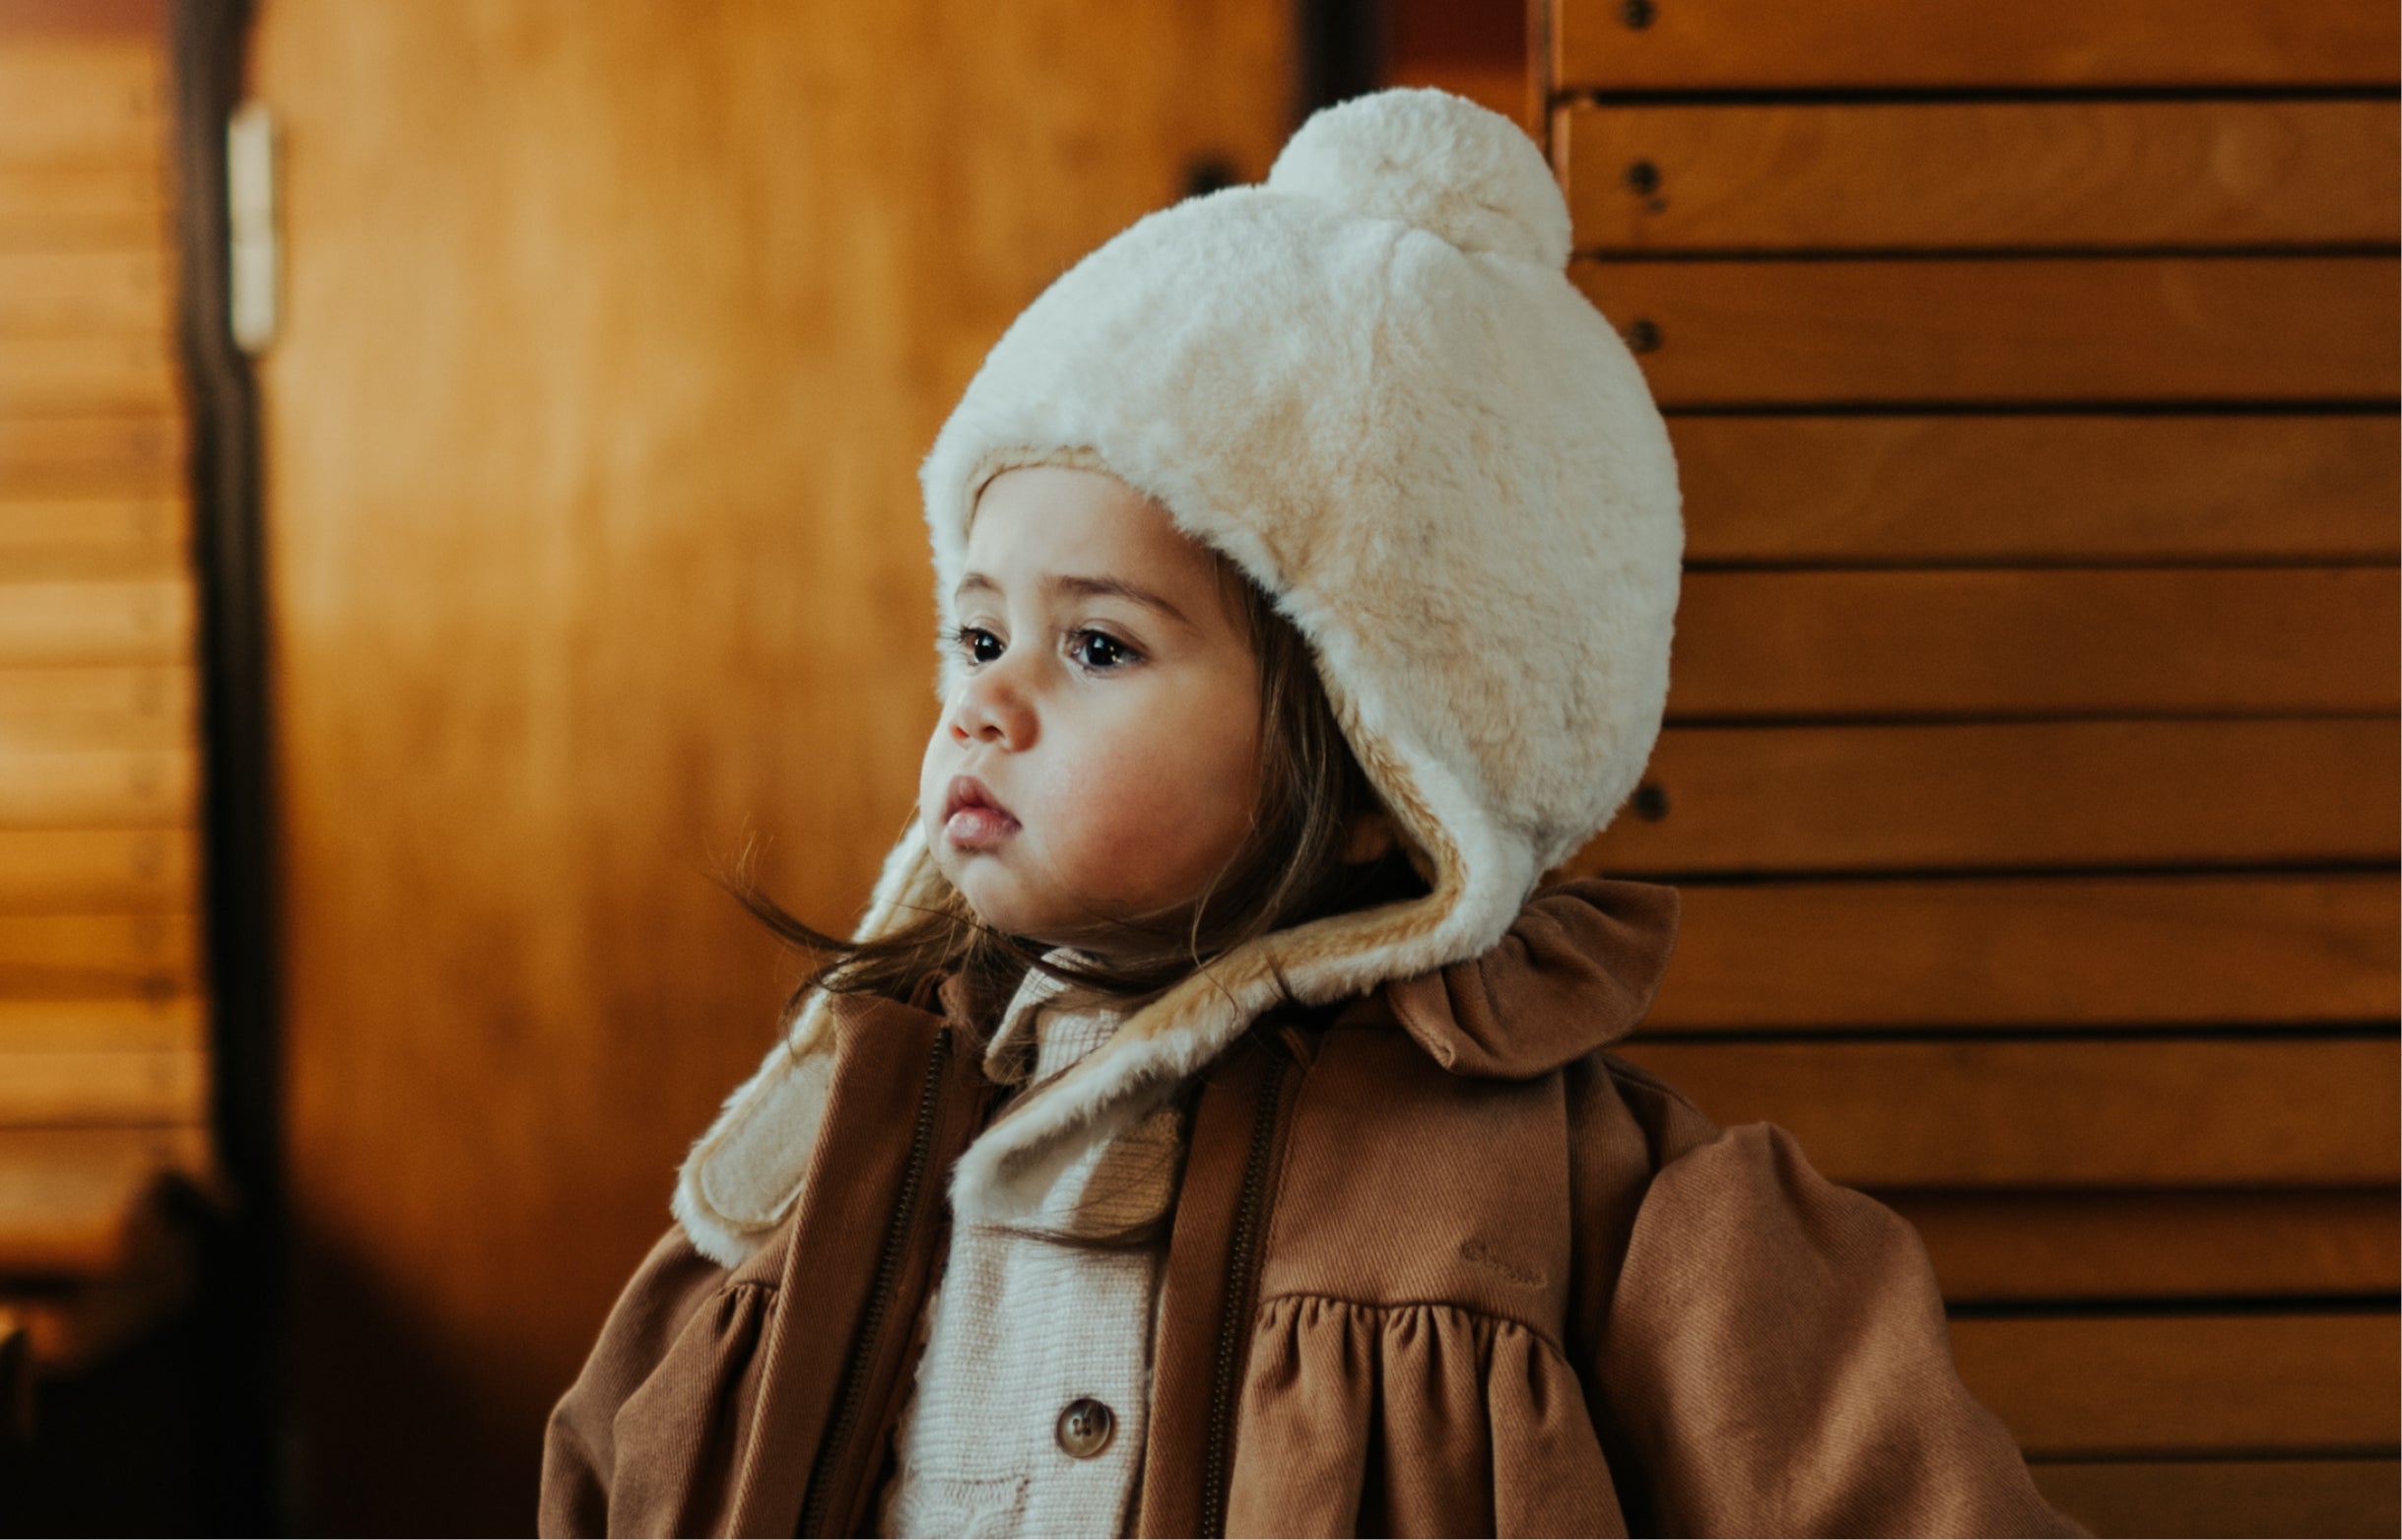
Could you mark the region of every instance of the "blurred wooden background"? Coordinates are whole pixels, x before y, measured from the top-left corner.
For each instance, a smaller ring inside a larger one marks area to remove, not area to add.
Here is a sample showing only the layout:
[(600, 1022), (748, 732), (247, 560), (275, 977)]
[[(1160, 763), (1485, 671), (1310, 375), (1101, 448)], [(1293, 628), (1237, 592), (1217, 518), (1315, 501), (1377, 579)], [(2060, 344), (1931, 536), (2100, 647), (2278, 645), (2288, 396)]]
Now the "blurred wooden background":
[[(1257, 179), (1328, 70), (1310, 51), (1348, 24), (1364, 80), (1443, 85), (1515, 116), (1549, 148), (1576, 214), (1579, 281), (1632, 341), (1669, 412), (1685, 477), (1690, 551), (1669, 721), (1646, 790), (1580, 864), (1681, 886), (1687, 930), (1638, 1056), (1726, 1121), (1768, 1116), (1922, 1227), (1953, 1304), (1962, 1370), (2024, 1440), (2054, 1497), (2108, 1534), (2396, 1531), (2397, 505), (2395, 21), (2388, 5), (1921, 0), (1067, 1), (900, 9), (766, 0), (670, 7), (562, 0), (263, 0), (249, 24), (247, 89), (278, 120), (284, 316), (258, 367), (280, 850), (291, 1522), (307, 1531), (514, 1532), (529, 1522), (541, 1420), (664, 1214), (680, 1153), (763, 1049), (791, 969), (707, 879), (754, 836), (770, 888), (823, 924), (847, 920), (904, 817), (933, 702), (916, 460), (992, 338), (1056, 272), (1139, 215), (1217, 179)], [(167, 318), (176, 284), (164, 0), (0, 0), (0, 1371), (48, 1354), (35, 1424), (133, 1442), (195, 1490), (196, 1369), (169, 1354), (129, 1379), (108, 1356), (190, 1269), (154, 1202), (163, 1170), (209, 1176), (186, 413)]]

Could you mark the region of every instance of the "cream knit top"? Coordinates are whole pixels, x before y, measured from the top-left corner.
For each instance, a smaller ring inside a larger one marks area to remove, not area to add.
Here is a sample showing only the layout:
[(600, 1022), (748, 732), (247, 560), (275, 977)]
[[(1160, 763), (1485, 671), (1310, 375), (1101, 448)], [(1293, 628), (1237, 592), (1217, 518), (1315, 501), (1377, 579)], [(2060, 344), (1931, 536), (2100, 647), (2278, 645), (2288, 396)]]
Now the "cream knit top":
[[(925, 1348), (896, 1434), (897, 1467), (880, 1500), (879, 1533), (889, 1536), (1121, 1535), (1130, 1529), (1149, 1414), (1150, 1375), (1165, 1241), (1134, 1251), (1086, 1249), (1009, 1233), (988, 1223), (955, 1228), (944, 1272), (916, 1324)], [(1184, 1110), (1171, 1103), (1065, 1170), (1026, 1228), (1072, 1234), (1106, 1234), (1164, 1214), (1174, 1202), (1186, 1134)], [(1078, 1014), (1044, 1008), (1064, 985), (1032, 969), (1006, 1010), (986, 1054), (986, 1074), (1004, 1085), (1056, 1076), (1107, 1039), (1120, 1018), (1108, 1010)]]

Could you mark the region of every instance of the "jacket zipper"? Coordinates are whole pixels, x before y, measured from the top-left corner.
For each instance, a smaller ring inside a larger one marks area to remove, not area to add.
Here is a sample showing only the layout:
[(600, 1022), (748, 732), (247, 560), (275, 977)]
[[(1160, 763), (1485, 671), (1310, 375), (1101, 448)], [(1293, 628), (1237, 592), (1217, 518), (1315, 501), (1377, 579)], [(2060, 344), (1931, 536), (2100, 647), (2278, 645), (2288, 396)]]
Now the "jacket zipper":
[(1229, 1496), (1231, 1443), (1243, 1338), (1249, 1324), (1251, 1292), (1254, 1285), (1281, 1085), (1289, 1061), (1262, 1038), (1269, 1061), (1264, 1071), (1234, 1230), (1229, 1281), (1222, 1312), (1204, 1454), (1199, 1535), (1214, 1540), (1223, 1535)]
[(860, 1333), (846, 1368), (839, 1405), (813, 1471), (797, 1533), (805, 1536), (824, 1535), (834, 1496), (834, 1476), (860, 1422), (869, 1378), (876, 1361), (876, 1347), (898, 1284), (932, 1149), (940, 1089), (952, 1047), (952, 1029), (945, 1027), (936, 1032), (900, 1194), (878, 1264)]

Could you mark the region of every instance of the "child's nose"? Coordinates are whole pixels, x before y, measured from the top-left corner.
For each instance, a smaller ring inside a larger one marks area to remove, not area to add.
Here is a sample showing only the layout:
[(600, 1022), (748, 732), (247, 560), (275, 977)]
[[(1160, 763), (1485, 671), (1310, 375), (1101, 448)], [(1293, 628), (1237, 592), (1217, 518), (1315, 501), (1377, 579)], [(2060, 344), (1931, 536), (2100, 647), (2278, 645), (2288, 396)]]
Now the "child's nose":
[(1015, 751), (1031, 747), (1035, 733), (1035, 716), (1021, 691), (1011, 682), (999, 665), (994, 663), (967, 681), (952, 708), (950, 728), (954, 738), (964, 744), (975, 741), (996, 742)]

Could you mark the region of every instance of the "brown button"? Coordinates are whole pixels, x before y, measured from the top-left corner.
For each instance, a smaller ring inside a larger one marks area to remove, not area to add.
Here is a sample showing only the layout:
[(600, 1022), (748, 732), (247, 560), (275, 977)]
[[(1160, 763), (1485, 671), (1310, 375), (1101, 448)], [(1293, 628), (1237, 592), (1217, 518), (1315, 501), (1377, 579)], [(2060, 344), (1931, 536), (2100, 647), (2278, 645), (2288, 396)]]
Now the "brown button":
[(1101, 1453), (1113, 1437), (1115, 1421), (1112, 1410), (1100, 1400), (1084, 1396), (1069, 1403), (1060, 1415), (1056, 1432), (1057, 1441), (1065, 1452), (1075, 1458), (1090, 1458)]

